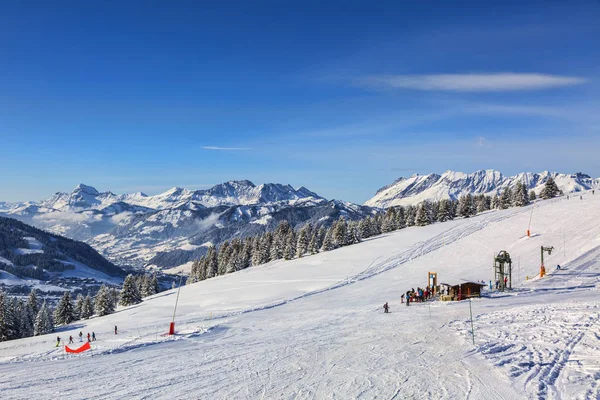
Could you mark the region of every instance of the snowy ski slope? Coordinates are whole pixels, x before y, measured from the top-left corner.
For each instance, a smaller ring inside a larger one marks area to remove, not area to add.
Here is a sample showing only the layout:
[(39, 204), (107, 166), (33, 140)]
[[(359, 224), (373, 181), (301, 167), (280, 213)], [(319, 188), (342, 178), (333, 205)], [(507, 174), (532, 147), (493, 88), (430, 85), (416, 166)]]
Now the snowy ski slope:
[[(68, 355), (54, 346), (56, 334), (0, 343), (0, 391), (2, 399), (45, 398), (76, 398), (329, 399), (380, 398), (393, 399), (599, 399), (600, 395), (600, 194), (585, 193), (582, 199), (559, 199), (420, 228), (409, 228), (337, 250), (296, 260), (271, 263), (181, 288), (176, 322), (178, 334), (172, 337), (163, 336), (172, 317), (176, 291), (165, 292), (106, 317), (77, 322), (57, 333), (63, 338), (94, 331), (98, 338), (91, 353)], [(400, 305), (400, 294), (410, 288), (426, 285), (427, 271), (437, 271), (441, 283), (491, 279), (493, 255), (506, 249), (515, 261), (514, 292), (473, 300), (475, 346), (470, 335), (469, 302)], [(540, 245), (555, 246), (547, 260), (549, 276), (538, 280)], [(524, 237), (533, 208), (532, 237)], [(382, 304), (388, 300), (392, 313), (383, 315)], [(564, 269), (553, 271), (558, 262)], [(120, 334), (112, 333), (116, 324)]]

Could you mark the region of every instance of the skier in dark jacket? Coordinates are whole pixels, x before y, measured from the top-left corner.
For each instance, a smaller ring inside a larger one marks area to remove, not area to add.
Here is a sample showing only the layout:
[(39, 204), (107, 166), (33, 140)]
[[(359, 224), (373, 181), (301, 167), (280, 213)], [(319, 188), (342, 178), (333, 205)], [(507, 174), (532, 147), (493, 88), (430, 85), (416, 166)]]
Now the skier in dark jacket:
[(71, 336), (69, 336), (69, 344), (72, 344), (73, 342), (73, 337)]
[(92, 341), (95, 341), (96, 339), (95, 333), (93, 331), (92, 333)]
[(407, 291), (406, 294), (406, 305), (409, 306), (410, 300), (410, 291)]
[(117, 327), (115, 324), (114, 330), (115, 336), (117, 333)]
[(384, 313), (388, 313), (389, 311), (389, 309), (388, 302), (386, 302), (383, 307), (384, 309)]
[(59, 347), (61, 338), (58, 336), (57, 337), (57, 342), (56, 347)]

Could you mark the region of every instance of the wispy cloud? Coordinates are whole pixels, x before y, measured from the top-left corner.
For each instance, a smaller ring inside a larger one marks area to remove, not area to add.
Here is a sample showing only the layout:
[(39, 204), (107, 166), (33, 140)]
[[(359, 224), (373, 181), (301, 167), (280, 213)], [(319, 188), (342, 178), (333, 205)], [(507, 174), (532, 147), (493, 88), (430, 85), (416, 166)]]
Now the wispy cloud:
[(202, 146), (202, 148), (206, 150), (221, 151), (244, 151), (251, 150), (251, 148), (233, 147), (229, 147), (209, 146)]
[(476, 141), (477, 147), (492, 147), (491, 145), (485, 137), (481, 136), (480, 136), (476, 138)]
[(392, 75), (370, 76), (356, 80), (356, 85), (372, 88), (405, 89), (428, 91), (488, 92), (518, 91), (531, 90), (540, 90), (582, 84), (586, 82), (585, 78), (534, 73), (495, 73), (491, 74), (445, 74), (423, 75)]

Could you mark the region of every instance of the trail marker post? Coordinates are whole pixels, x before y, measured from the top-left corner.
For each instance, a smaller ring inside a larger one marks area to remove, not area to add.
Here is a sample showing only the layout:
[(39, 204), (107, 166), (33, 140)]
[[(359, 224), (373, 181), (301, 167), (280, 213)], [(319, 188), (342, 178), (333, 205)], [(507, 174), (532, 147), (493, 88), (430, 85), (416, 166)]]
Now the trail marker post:
[(471, 298), (469, 298), (469, 302), (470, 316), (471, 325), (472, 341), (473, 345), (475, 345), (474, 327), (473, 321), (472, 310), (471, 302)]
[(175, 321), (176, 310), (178, 303), (179, 296), (181, 287), (181, 284), (183, 276), (181, 274), (180, 276), (179, 285), (177, 293), (173, 316), (172, 320), (170, 324), (169, 333), (169, 335), (174, 335), (175, 333), (175, 324), (174, 319)]

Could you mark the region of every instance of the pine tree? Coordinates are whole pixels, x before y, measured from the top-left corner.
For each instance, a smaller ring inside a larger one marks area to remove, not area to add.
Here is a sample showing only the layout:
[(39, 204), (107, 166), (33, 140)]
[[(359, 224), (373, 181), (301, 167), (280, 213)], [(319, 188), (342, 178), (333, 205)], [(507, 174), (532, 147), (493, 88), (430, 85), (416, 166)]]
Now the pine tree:
[(10, 335), (8, 329), (8, 325), (9, 323), (7, 313), (7, 297), (4, 291), (0, 290), (0, 342), (10, 340)]
[(44, 301), (37, 314), (34, 325), (34, 335), (37, 336), (46, 334), (54, 331), (54, 324), (52, 319), (51, 314), (47, 307), (46, 302)]
[(226, 241), (218, 248), (217, 265), (218, 265), (217, 270), (217, 275), (223, 275), (227, 272), (229, 262), (230, 262), (232, 250), (228, 241)]
[(81, 319), (89, 319), (94, 313), (94, 309), (92, 300), (90, 296), (91, 295), (87, 295), (84, 300), (81, 310)]
[(289, 231), (285, 240), (285, 246), (283, 250), (283, 258), (287, 260), (289, 260), (293, 259), (296, 255), (296, 236), (293, 230)]
[(499, 208), (502, 209), (506, 209), (512, 206), (512, 191), (510, 187), (506, 187), (502, 193), (500, 197), (499, 204)]
[(448, 199), (444, 199), (439, 202), (438, 217), (438, 221), (441, 222), (449, 221), (449, 220), (453, 219), (452, 214), (453, 214), (451, 201)]
[(371, 231), (371, 226), (370, 217), (363, 218), (365, 219), (360, 220), (358, 229), (362, 238), (367, 238), (372, 236)]
[(312, 228), (310, 224), (306, 224), (299, 230), (296, 246), (296, 258), (300, 258), (308, 252), (309, 242), (311, 240)]
[(488, 204), (486, 200), (486, 196), (482, 194), (477, 196), (476, 197), (475, 201), (476, 205), (476, 213), (480, 213), (488, 210)]
[(458, 208), (458, 212), (461, 217), (467, 218), (473, 215), (473, 199), (472, 195), (469, 193), (465, 195), (464, 195), (459, 198)]
[(214, 246), (210, 246), (207, 252), (206, 257), (206, 261), (207, 265), (206, 270), (206, 278), (209, 279), (214, 277), (217, 276), (218, 266), (217, 256), (217, 252)]
[(29, 295), (28, 299), (27, 304), (31, 311), (32, 315), (37, 316), (37, 314), (39, 310), (39, 302), (37, 298), (36, 291), (36, 289), (32, 289)]
[(415, 224), (418, 226), (425, 226), (430, 224), (430, 222), (429, 218), (427, 214), (426, 205), (425, 203), (420, 203), (417, 207), (416, 215), (415, 220)]
[(113, 313), (115, 309), (115, 305), (113, 301), (111, 293), (108, 287), (104, 285), (102, 285), (95, 297), (94, 306), (95, 313), (99, 316), (104, 316)]
[(54, 312), (54, 320), (56, 324), (61, 325), (65, 325), (75, 321), (74, 307), (71, 301), (71, 295), (69, 291), (65, 291)]
[(517, 182), (514, 193), (513, 194), (513, 204), (518, 207), (522, 207), (528, 205), (529, 203), (529, 196), (527, 190), (527, 189), (521, 182)]
[(555, 197), (560, 194), (560, 190), (554, 181), (554, 179), (550, 176), (549, 176), (546, 182), (544, 187), (540, 193), (540, 198), (545, 199), (550, 199)]
[(385, 215), (383, 219), (382, 227), (382, 231), (385, 233), (391, 232), (395, 230), (396, 230), (396, 212), (395, 208), (391, 207), (389, 208), (388, 208)]
[(17, 314), (20, 318), (20, 323), (19, 330), (21, 338), (33, 336), (34, 332), (34, 317), (29, 307), (26, 303), (19, 299), (18, 304), (18, 312)]
[(362, 237), (360, 235), (360, 231), (358, 228), (358, 222), (353, 222), (349, 224), (348, 225), (348, 230), (349, 244), (354, 244), (359, 243), (362, 241)]
[(137, 304), (141, 302), (141, 296), (139, 292), (133, 275), (129, 274), (125, 279), (121, 293), (120, 298), (119, 304), (123, 306), (127, 306)]
[(533, 201), (537, 199), (537, 196), (534, 190), (532, 189), (529, 193), (529, 197), (530, 201)]
[(263, 240), (263, 235), (259, 236), (257, 236), (253, 239), (252, 250), (252, 255), (251, 262), (252, 266), (256, 266), (262, 264), (264, 259), (263, 250), (261, 243), (264, 239)]
[(84, 300), (84, 298), (82, 294), (80, 292), (77, 296), (74, 311), (74, 315), (76, 320), (81, 319), (81, 313)]
[(321, 251), (329, 251), (334, 249), (335, 247), (333, 241), (333, 226), (328, 229), (327, 230), (321, 247)]
[(416, 209), (414, 206), (410, 205), (406, 207), (405, 212), (405, 226), (409, 227), (415, 225), (416, 213)]
[(335, 224), (333, 228), (333, 235), (332, 237), (335, 248), (345, 246), (348, 244), (348, 225), (343, 215)]

